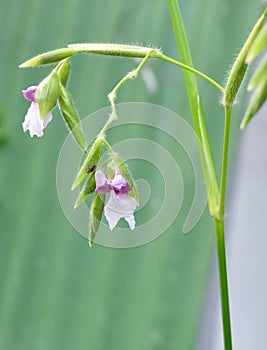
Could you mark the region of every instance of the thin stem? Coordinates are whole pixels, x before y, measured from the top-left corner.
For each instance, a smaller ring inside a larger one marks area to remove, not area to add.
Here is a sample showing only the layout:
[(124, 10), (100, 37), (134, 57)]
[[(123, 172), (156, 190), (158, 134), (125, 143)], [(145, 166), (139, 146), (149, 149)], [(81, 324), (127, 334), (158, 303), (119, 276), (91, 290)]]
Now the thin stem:
[(176, 65), (193, 73), (194, 73), (207, 81), (217, 88), (220, 92), (224, 93), (224, 89), (220, 84), (215, 81), (210, 77), (194, 68), (187, 65), (169, 57), (161, 53), (157, 53), (156, 59), (157, 58), (163, 60), (172, 64)]
[(134, 79), (137, 77), (142, 68), (145, 63), (149, 58), (154, 51), (155, 50), (151, 49), (142, 60), (138, 66), (132, 71), (126, 74), (116, 85), (113, 89), (108, 95), (108, 98), (110, 102), (112, 111), (111, 112), (110, 116), (106, 123), (102, 129), (100, 134), (104, 134), (107, 129), (112, 122), (117, 119), (116, 106), (115, 101), (118, 90), (122, 87), (123, 84), (129, 80)]
[(223, 220), (219, 220), (215, 219), (216, 238), (217, 244), (217, 249), (218, 265), (220, 282), (221, 302), (222, 316), (223, 326), (224, 342), (224, 346), (225, 350), (232, 350), (231, 324), (230, 319), (229, 297), (228, 292), (227, 270), (226, 261), (225, 249), (224, 228), (224, 224)]
[(224, 133), (223, 152), (222, 161), (221, 180), (220, 197), (219, 216), (222, 220), (224, 216), (225, 200), (225, 196), (226, 188), (227, 176), (228, 158), (229, 148), (230, 128), (231, 112), (231, 108), (226, 106), (225, 109), (225, 122)]
[(103, 140), (106, 145), (108, 148), (110, 152), (111, 153), (115, 153), (112, 148), (110, 144), (108, 143), (106, 139)]
[[(199, 148), (202, 167), (208, 196), (209, 208), (210, 212), (213, 217), (217, 217), (218, 215), (220, 195), (219, 194), (219, 188), (209, 139), (199, 93), (198, 86), (195, 74), (184, 70), (184, 77), (186, 85), (187, 94), (191, 111), (195, 132), (199, 140), (200, 147)], [(193, 63), (189, 46), (181, 14), (177, 0), (168, 0), (169, 9), (171, 17), (174, 32), (178, 48), (182, 63), (192, 68), (193, 68)]]
[[(214, 217), (216, 232), (218, 261), (220, 280), (222, 313), (224, 336), (224, 342), (225, 350), (232, 350), (231, 330), (227, 275), (224, 236), (224, 222), (223, 218), (225, 194), (228, 151), (229, 144), (230, 118), (231, 110), (228, 108), (225, 109), (225, 131), (223, 153), (222, 175), (221, 186), (221, 194), (219, 191), (217, 178), (209, 140), (199, 94), (197, 82), (195, 76), (189, 72), (184, 71), (184, 75), (190, 107), (192, 114), (195, 131), (203, 149), (200, 149), (200, 153), (205, 180), (208, 193), (208, 200), (211, 215)], [(191, 67), (193, 66), (190, 50), (182, 18), (177, 0), (168, 0), (169, 9), (177, 44), (182, 62)], [(208, 187), (210, 184), (210, 192)], [(203, 151), (204, 157), (202, 155)]]

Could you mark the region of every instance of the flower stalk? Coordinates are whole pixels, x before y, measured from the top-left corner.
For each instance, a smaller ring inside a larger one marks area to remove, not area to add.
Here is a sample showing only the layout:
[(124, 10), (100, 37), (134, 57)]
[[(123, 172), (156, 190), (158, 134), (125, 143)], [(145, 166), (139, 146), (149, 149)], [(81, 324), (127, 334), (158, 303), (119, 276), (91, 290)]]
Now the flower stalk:
[[(231, 108), (225, 107), (225, 131), (223, 153), (222, 174), (221, 187), (219, 191), (218, 182), (211, 150), (209, 138), (207, 133), (205, 120), (203, 110), (201, 105), (198, 87), (195, 77), (187, 71), (184, 71), (184, 75), (187, 91), (188, 98), (192, 114), (195, 131), (202, 147), (200, 151), (204, 176), (206, 180), (206, 184), (210, 213), (215, 222), (217, 245), (218, 265), (220, 278), (220, 282), (222, 313), (224, 336), (224, 344), (225, 350), (232, 350), (230, 311), (228, 293), (227, 270), (225, 252), (224, 229), (224, 212), (225, 194), (229, 144), (230, 122)], [(182, 18), (177, 0), (168, 0), (169, 9), (178, 48), (182, 62), (189, 66), (193, 67), (191, 54)], [(214, 85), (224, 94), (224, 89), (210, 81)]]

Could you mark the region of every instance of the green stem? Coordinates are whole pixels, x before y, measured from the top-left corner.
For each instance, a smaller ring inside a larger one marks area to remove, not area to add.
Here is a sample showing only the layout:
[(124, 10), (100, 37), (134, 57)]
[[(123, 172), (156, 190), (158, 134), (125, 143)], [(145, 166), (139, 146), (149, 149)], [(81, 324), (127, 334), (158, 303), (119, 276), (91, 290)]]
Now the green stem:
[(224, 93), (224, 89), (221, 85), (205, 74), (187, 65), (169, 57), (161, 53), (157, 53), (156, 58), (163, 60), (172, 64), (176, 65), (193, 73), (199, 76), (207, 81), (216, 87), (220, 92)]
[[(193, 119), (194, 126), (197, 136), (200, 140), (203, 150), (200, 149), (201, 160), (208, 193), (208, 200), (211, 215), (214, 217), (216, 232), (218, 261), (220, 281), (222, 313), (224, 336), (224, 342), (225, 350), (232, 350), (230, 315), (228, 291), (224, 233), (224, 210), (226, 179), (229, 141), (230, 123), (231, 108), (225, 108), (225, 130), (223, 152), (222, 177), (221, 184), (221, 188), (219, 193), (218, 183), (208, 136), (203, 112), (200, 99), (197, 82), (195, 76), (188, 71), (184, 71), (184, 75), (189, 102)], [(185, 31), (182, 18), (177, 0), (168, 0), (169, 9), (178, 48), (182, 62), (191, 67), (193, 66), (190, 50)], [(207, 186), (210, 185), (210, 192)], [(203, 151), (204, 157), (202, 155)]]
[(229, 149), (230, 127), (231, 113), (231, 108), (226, 106), (225, 107), (225, 120), (224, 135), (223, 152), (222, 161), (221, 180), (220, 197), (219, 216), (222, 220), (224, 218), (225, 198), (226, 187), (227, 177), (228, 157)]
[(153, 54), (154, 50), (152, 48), (145, 56), (137, 67), (132, 71), (126, 74), (116, 85), (110, 93), (109, 92), (108, 98), (110, 102), (112, 111), (109, 118), (104, 126), (101, 131), (100, 134), (104, 134), (109, 126), (113, 121), (117, 119), (116, 106), (115, 101), (117, 94), (118, 90), (124, 85), (124, 83), (128, 81), (128, 80), (135, 79), (138, 75), (147, 60), (150, 58), (151, 54)]
[[(187, 94), (192, 115), (195, 132), (200, 142), (200, 148), (199, 146), (202, 167), (208, 196), (209, 208), (210, 212), (213, 217), (217, 217), (218, 215), (220, 197), (219, 192), (219, 188), (211, 149), (204, 116), (202, 107), (200, 102), (200, 98), (197, 81), (195, 75), (184, 69), (184, 77), (186, 85)], [(180, 56), (182, 63), (192, 68), (193, 68), (193, 64), (190, 50), (182, 18), (177, 0), (168, 0), (169, 9), (173, 26), (175, 36)]]
[(224, 232), (224, 224), (223, 220), (219, 220), (215, 219), (216, 238), (217, 244), (217, 252), (219, 273), (220, 283), (221, 300), (222, 316), (223, 326), (224, 342), (224, 346), (225, 350), (232, 350), (231, 326), (230, 317), (229, 299), (228, 292), (227, 270), (226, 263), (225, 245)]

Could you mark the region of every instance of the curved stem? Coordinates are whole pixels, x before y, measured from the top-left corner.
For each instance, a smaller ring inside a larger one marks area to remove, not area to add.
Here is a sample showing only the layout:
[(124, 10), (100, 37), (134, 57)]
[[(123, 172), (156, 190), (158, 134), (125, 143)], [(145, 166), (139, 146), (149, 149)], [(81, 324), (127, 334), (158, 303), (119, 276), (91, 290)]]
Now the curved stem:
[(156, 58), (160, 59), (175, 65), (194, 73), (207, 81), (217, 88), (220, 92), (224, 93), (224, 89), (221, 85), (205, 74), (201, 72), (196, 69), (176, 60), (169, 57), (163, 54), (159, 53), (157, 53)]
[(220, 197), (219, 216), (222, 220), (224, 216), (225, 198), (226, 187), (227, 177), (228, 158), (229, 148), (230, 129), (231, 109), (232, 108), (225, 106), (225, 107), (225, 120), (224, 135), (223, 152), (222, 161), (221, 180)]
[(224, 226), (223, 220), (219, 220), (215, 219), (216, 238), (217, 246), (218, 267), (219, 271), (220, 284), (221, 300), (222, 318), (223, 326), (224, 342), (224, 346), (225, 350), (232, 350), (231, 324), (230, 319), (230, 314), (229, 299), (228, 290), (227, 271), (225, 249)]
[(154, 52), (152, 48), (145, 56), (137, 67), (132, 71), (126, 74), (116, 85), (113, 89), (108, 95), (108, 98), (110, 102), (111, 106), (111, 110), (112, 110), (109, 118), (104, 126), (101, 131), (100, 134), (104, 134), (107, 129), (112, 122), (117, 119), (116, 106), (115, 101), (118, 90), (122, 87), (124, 83), (128, 81), (128, 80), (135, 79), (138, 75), (145, 63)]

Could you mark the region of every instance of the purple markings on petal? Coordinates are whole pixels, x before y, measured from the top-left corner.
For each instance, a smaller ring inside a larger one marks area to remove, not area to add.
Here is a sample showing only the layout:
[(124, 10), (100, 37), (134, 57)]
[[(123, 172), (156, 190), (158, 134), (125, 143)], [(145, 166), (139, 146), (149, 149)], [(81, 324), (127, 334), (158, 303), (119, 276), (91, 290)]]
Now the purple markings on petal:
[(31, 102), (36, 102), (35, 95), (37, 87), (38, 86), (31, 86), (26, 89), (27, 90), (22, 90), (23, 95), (25, 99), (29, 100)]
[(130, 193), (128, 192), (132, 189), (131, 188), (129, 184), (126, 180), (121, 174), (117, 174), (111, 182), (112, 188), (115, 192), (116, 194), (123, 193)]

